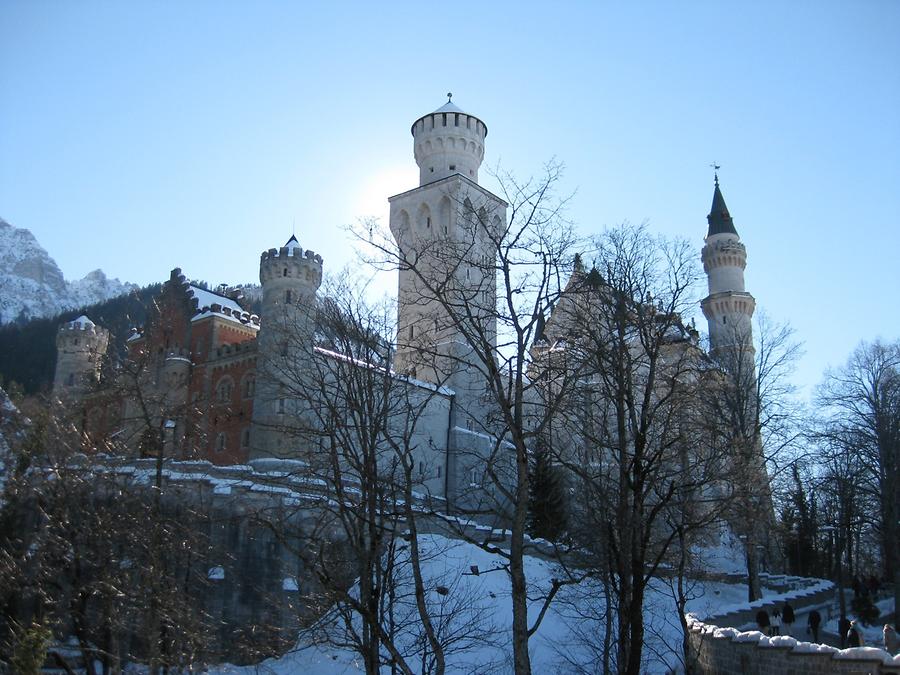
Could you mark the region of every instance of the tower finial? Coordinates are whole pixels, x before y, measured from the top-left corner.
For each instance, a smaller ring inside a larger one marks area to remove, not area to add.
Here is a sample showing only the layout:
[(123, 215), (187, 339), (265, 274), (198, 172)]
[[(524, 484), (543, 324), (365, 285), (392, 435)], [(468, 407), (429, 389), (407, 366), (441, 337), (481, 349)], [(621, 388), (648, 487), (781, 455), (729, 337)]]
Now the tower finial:
[(715, 186), (717, 187), (719, 186), (718, 173), (717, 173), (721, 166), (719, 165), (714, 161), (713, 163), (709, 165), (710, 167), (714, 169), (714, 174)]
[(450, 103), (452, 99), (452, 92), (448, 92), (447, 94), (448, 98), (448, 103)]

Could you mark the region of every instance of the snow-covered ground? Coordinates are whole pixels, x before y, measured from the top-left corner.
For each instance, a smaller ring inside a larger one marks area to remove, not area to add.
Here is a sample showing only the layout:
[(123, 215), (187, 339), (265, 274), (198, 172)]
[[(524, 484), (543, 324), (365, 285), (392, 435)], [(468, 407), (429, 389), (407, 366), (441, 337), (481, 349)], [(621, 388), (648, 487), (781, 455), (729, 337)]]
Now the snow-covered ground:
[[(456, 598), (462, 600), (459, 605), (470, 609), (448, 624), (447, 629), (468, 631), (470, 640), (464, 649), (448, 656), (448, 673), (513, 673), (510, 645), (511, 607), (508, 575), (502, 568), (502, 559), (473, 545), (435, 535), (421, 536), (423, 548), (431, 553), (423, 569), (431, 591), (429, 596), (433, 610), (439, 607), (450, 613)], [(531, 642), (533, 672), (548, 673), (596, 672), (603, 632), (605, 603), (601, 589), (596, 585), (583, 583), (560, 591)], [(223, 665), (209, 671), (220, 675), (310, 673), (321, 675), (347, 675), (364, 671), (363, 664), (357, 655), (349, 649), (314, 645), (312, 635), (301, 634), (295, 649), (281, 658), (246, 667)], [(666, 580), (655, 580), (649, 591), (644, 610), (646, 630), (644, 648), (646, 673), (664, 673), (678, 662), (681, 639), (681, 628), (672, 592)], [(739, 604), (747, 598), (745, 586), (713, 582), (693, 582), (687, 610), (703, 617), (723, 605)], [(539, 558), (530, 557), (525, 560), (531, 595), (535, 596), (530, 612), (530, 621), (534, 621), (541, 606), (537, 597), (550, 590), (552, 579), (565, 576), (554, 564)], [(436, 593), (438, 585), (450, 591), (446, 596)], [(414, 638), (410, 636), (404, 645), (409, 649)], [(472, 565), (478, 566), (478, 576), (471, 572)], [(330, 629), (339, 630), (336, 622)]]

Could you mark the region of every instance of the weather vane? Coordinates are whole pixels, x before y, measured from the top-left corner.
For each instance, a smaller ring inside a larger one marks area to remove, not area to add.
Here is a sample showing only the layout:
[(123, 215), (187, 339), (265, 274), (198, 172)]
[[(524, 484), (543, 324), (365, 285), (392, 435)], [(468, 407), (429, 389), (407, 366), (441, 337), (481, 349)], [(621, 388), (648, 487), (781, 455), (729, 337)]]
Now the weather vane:
[(715, 185), (718, 186), (718, 177), (717, 173), (721, 166), (719, 165), (714, 161), (713, 163), (709, 165), (710, 167), (714, 169)]
[(448, 92), (447, 94), (448, 98), (448, 103), (450, 103), (452, 98), (452, 92)]

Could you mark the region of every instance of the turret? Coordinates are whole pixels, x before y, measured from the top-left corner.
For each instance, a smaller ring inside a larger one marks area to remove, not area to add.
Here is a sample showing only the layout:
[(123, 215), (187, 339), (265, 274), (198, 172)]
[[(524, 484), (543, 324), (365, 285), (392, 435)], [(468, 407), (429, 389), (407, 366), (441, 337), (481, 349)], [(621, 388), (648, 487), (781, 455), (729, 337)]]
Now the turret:
[(254, 396), (253, 427), (251, 434), (251, 456), (256, 457), (289, 457), (295, 455), (291, 440), (300, 445), (295, 432), (303, 426), (303, 414), (308, 405), (295, 394), (310, 371), (313, 353), (316, 315), (316, 294), (322, 279), (323, 259), (311, 250), (304, 250), (293, 235), (283, 247), (262, 252), (260, 263), (260, 279), (263, 289), (263, 298), (258, 339), (257, 383)]
[(746, 248), (741, 242), (719, 186), (719, 181), (716, 175), (712, 207), (708, 217), (708, 231), (702, 251), (702, 260), (707, 277), (709, 294), (701, 303), (702, 310), (708, 321), (710, 345), (713, 352), (728, 348), (737, 350), (746, 355), (753, 354), (752, 325), (751, 321), (755, 308), (755, 298), (745, 290), (744, 273), (747, 262)]
[(59, 328), (56, 339), (57, 351), (57, 360), (54, 381), (54, 392), (58, 398), (77, 398), (87, 392), (91, 385), (99, 379), (102, 359), (106, 352), (109, 339), (109, 332), (93, 323), (87, 316), (83, 315), (72, 321), (65, 323)]
[(448, 94), (448, 102), (433, 112), (419, 118), (412, 126), (411, 131), (414, 138), (414, 157), (420, 169), (420, 186), (457, 174), (462, 175), (478, 183), (478, 171), (484, 156), (484, 143), (487, 133), (486, 125), (475, 116), (467, 113), (451, 102), (452, 94)]

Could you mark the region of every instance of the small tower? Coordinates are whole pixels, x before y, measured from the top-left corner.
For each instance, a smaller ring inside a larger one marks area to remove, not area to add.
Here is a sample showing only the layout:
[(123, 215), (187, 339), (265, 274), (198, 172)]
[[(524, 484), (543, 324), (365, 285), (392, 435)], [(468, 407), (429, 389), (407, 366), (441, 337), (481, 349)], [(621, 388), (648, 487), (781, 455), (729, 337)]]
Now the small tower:
[(102, 359), (106, 352), (109, 339), (109, 332), (93, 323), (87, 316), (81, 315), (76, 319), (61, 326), (58, 331), (56, 340), (57, 350), (57, 360), (54, 379), (54, 393), (58, 399), (72, 400), (82, 397), (99, 378)]
[(751, 359), (753, 354), (752, 318), (755, 308), (755, 298), (745, 290), (744, 275), (747, 259), (746, 248), (741, 242), (721, 192), (716, 175), (712, 207), (707, 219), (709, 228), (702, 251), (702, 261), (707, 275), (709, 295), (701, 301), (702, 310), (708, 321), (710, 349), (715, 354), (727, 349)]
[(303, 414), (308, 405), (297, 394), (312, 365), (316, 314), (316, 294), (322, 280), (322, 257), (310, 250), (304, 251), (295, 237), (291, 237), (283, 247), (261, 253), (260, 279), (263, 289), (261, 324), (257, 340), (258, 352), (251, 435), (251, 457), (296, 457), (296, 446), (301, 443), (298, 434), (303, 425)]
[(478, 185), (478, 170), (482, 162), (487, 128), (479, 118), (463, 111), (449, 100), (446, 104), (416, 120), (411, 129), (414, 142), (414, 157), (420, 169), (420, 183), (418, 187), (390, 198), (390, 228), (404, 258), (415, 262), (415, 270), (402, 265), (399, 273), (397, 353), (394, 366), (397, 371), (428, 382), (446, 384), (457, 391), (467, 388), (465, 361), (466, 341), (431, 289), (440, 285), (445, 299), (456, 293), (486, 328), (492, 342), (496, 342), (495, 304), (496, 300), (495, 236), (505, 224), (507, 203)]

